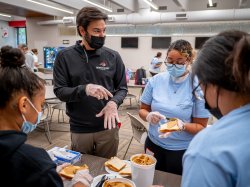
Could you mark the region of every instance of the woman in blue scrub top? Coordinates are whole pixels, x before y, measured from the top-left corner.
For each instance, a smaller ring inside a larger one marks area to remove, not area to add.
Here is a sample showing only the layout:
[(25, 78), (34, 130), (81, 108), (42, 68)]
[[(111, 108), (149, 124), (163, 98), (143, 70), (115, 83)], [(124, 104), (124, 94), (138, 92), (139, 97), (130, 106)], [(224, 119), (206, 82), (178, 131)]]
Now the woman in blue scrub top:
[[(146, 153), (154, 155), (157, 160), (156, 169), (181, 175), (182, 173), (182, 157), (194, 135), (206, 127), (209, 115), (209, 114), (204, 105), (204, 100), (197, 99), (192, 92), (194, 88), (198, 85), (198, 80), (191, 75), (190, 68), (193, 57), (193, 50), (191, 45), (188, 41), (182, 40), (177, 40), (170, 45), (165, 62), (167, 67), (167, 71), (159, 74), (150, 79), (145, 89), (141, 98), (141, 105), (139, 114), (142, 119), (150, 123), (148, 136), (145, 143), (145, 149)], [(171, 133), (166, 137), (162, 138), (158, 131), (160, 120), (166, 117), (169, 118), (176, 118), (180, 119), (179, 128), (180, 126), (180, 131)], [(200, 87), (197, 88), (201, 91)]]
[(199, 53), (193, 68), (193, 72), (197, 75), (200, 81), (200, 85), (204, 93), (204, 98), (211, 113), (219, 119), (214, 125), (206, 129), (200, 133), (194, 138), (184, 156), (183, 162), (184, 166), (182, 182), (182, 187), (205, 187), (209, 186), (242, 187), (250, 186), (250, 153), (249, 149), (250, 145), (250, 64), (250, 34), (239, 31), (225, 31), (210, 39), (205, 43)]

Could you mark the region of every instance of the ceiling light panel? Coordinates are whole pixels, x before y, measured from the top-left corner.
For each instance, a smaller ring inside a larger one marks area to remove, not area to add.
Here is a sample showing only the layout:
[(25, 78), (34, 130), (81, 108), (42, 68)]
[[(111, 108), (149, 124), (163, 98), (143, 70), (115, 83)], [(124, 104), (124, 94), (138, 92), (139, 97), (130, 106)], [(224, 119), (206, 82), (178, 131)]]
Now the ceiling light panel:
[(87, 3), (102, 9), (108, 11), (109, 12), (113, 12), (112, 9), (101, 4), (93, 2), (89, 0), (81, 0)]
[(75, 12), (64, 9), (53, 6), (47, 4), (32, 0), (26, 0), (29, 2), (37, 4), (43, 6), (53, 9), (57, 10), (71, 14), (75, 14), (73, 13)]

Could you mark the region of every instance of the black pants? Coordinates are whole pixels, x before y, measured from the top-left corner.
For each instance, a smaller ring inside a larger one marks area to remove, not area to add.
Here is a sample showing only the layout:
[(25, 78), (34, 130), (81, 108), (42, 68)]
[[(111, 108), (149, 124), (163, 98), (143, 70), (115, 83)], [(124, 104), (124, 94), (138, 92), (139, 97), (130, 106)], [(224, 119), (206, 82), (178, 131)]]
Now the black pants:
[(152, 152), (154, 153), (154, 157), (157, 159), (156, 168), (158, 170), (159, 170), (163, 171), (180, 175), (182, 175), (182, 158), (186, 150), (176, 150), (178, 151), (168, 150), (163, 148), (155, 144), (147, 137), (145, 144), (145, 153), (147, 148), (148, 149)]

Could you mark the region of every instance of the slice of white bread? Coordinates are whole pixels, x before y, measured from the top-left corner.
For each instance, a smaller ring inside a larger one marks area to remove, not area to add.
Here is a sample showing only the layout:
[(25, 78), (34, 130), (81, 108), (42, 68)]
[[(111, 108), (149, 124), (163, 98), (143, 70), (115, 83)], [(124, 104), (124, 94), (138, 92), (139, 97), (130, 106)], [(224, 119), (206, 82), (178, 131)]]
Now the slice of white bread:
[(131, 167), (129, 166), (124, 168), (120, 171), (119, 170), (119, 174), (122, 175), (126, 175), (127, 177), (127, 175), (130, 176), (131, 176)]
[(177, 131), (181, 130), (180, 129), (178, 125), (178, 120), (174, 118), (171, 119), (171, 120), (166, 123), (161, 125), (159, 131), (162, 133)]
[(109, 168), (109, 169), (113, 171), (118, 172), (126, 166), (126, 163), (122, 160), (117, 157), (112, 157), (111, 159), (105, 162), (105, 166)]
[(77, 171), (81, 170), (88, 169), (88, 166), (85, 164), (81, 166), (77, 166), (71, 165), (67, 166), (60, 171), (59, 174), (64, 177), (70, 179), (72, 179), (76, 173)]

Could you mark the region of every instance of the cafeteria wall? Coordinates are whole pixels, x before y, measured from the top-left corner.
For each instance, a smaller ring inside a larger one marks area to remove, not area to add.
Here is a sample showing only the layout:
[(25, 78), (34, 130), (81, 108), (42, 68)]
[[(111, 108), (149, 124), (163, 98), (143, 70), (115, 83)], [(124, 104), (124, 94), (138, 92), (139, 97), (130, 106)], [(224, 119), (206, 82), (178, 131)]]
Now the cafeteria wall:
[[(16, 46), (16, 29), (13, 28), (8, 26), (8, 22), (6, 21), (1, 21), (0, 19), (0, 35), (1, 33), (0, 40), (0, 47), (7, 45)], [(6, 29), (8, 33), (8, 36), (6, 37), (3, 36), (3, 34), (5, 31)]]
[[(199, 23), (193, 24), (195, 23), (188, 24), (187, 22), (183, 27), (179, 26), (180, 24), (173, 25), (180, 33), (176, 35), (172, 32), (175, 31), (172, 26), (164, 26), (154, 25), (148, 26), (148, 31), (144, 26), (136, 27), (132, 27), (128, 29), (120, 28), (109, 28), (110, 26), (107, 27), (107, 35), (105, 45), (106, 46), (119, 52), (124, 62), (126, 67), (135, 70), (143, 66), (147, 71), (149, 68), (151, 59), (155, 56), (158, 51), (163, 53), (163, 60), (166, 56), (167, 49), (152, 49), (151, 44), (152, 36), (171, 36), (172, 42), (178, 39), (184, 39), (188, 41), (194, 46), (196, 36), (212, 36), (211, 31), (214, 34), (226, 29), (234, 29), (241, 28), (241, 30), (250, 31), (249, 22), (241, 24), (237, 23), (233, 25), (230, 23), (225, 23), (224, 25), (220, 23), (216, 23), (215, 25), (211, 25), (204, 23), (202, 27)], [(27, 37), (29, 48), (37, 48), (39, 51), (39, 58), (43, 63), (43, 47), (55, 47), (64, 46), (66, 47), (75, 44), (75, 41), (81, 39), (74, 28), (61, 25), (38, 25), (37, 21), (43, 21), (36, 18), (28, 18), (26, 23), (27, 25)], [(121, 37), (125, 36), (135, 36), (139, 38), (138, 48), (121, 48)], [(63, 41), (68, 41), (68, 44), (63, 44)], [(162, 69), (163, 71), (165, 68), (163, 64)]]

